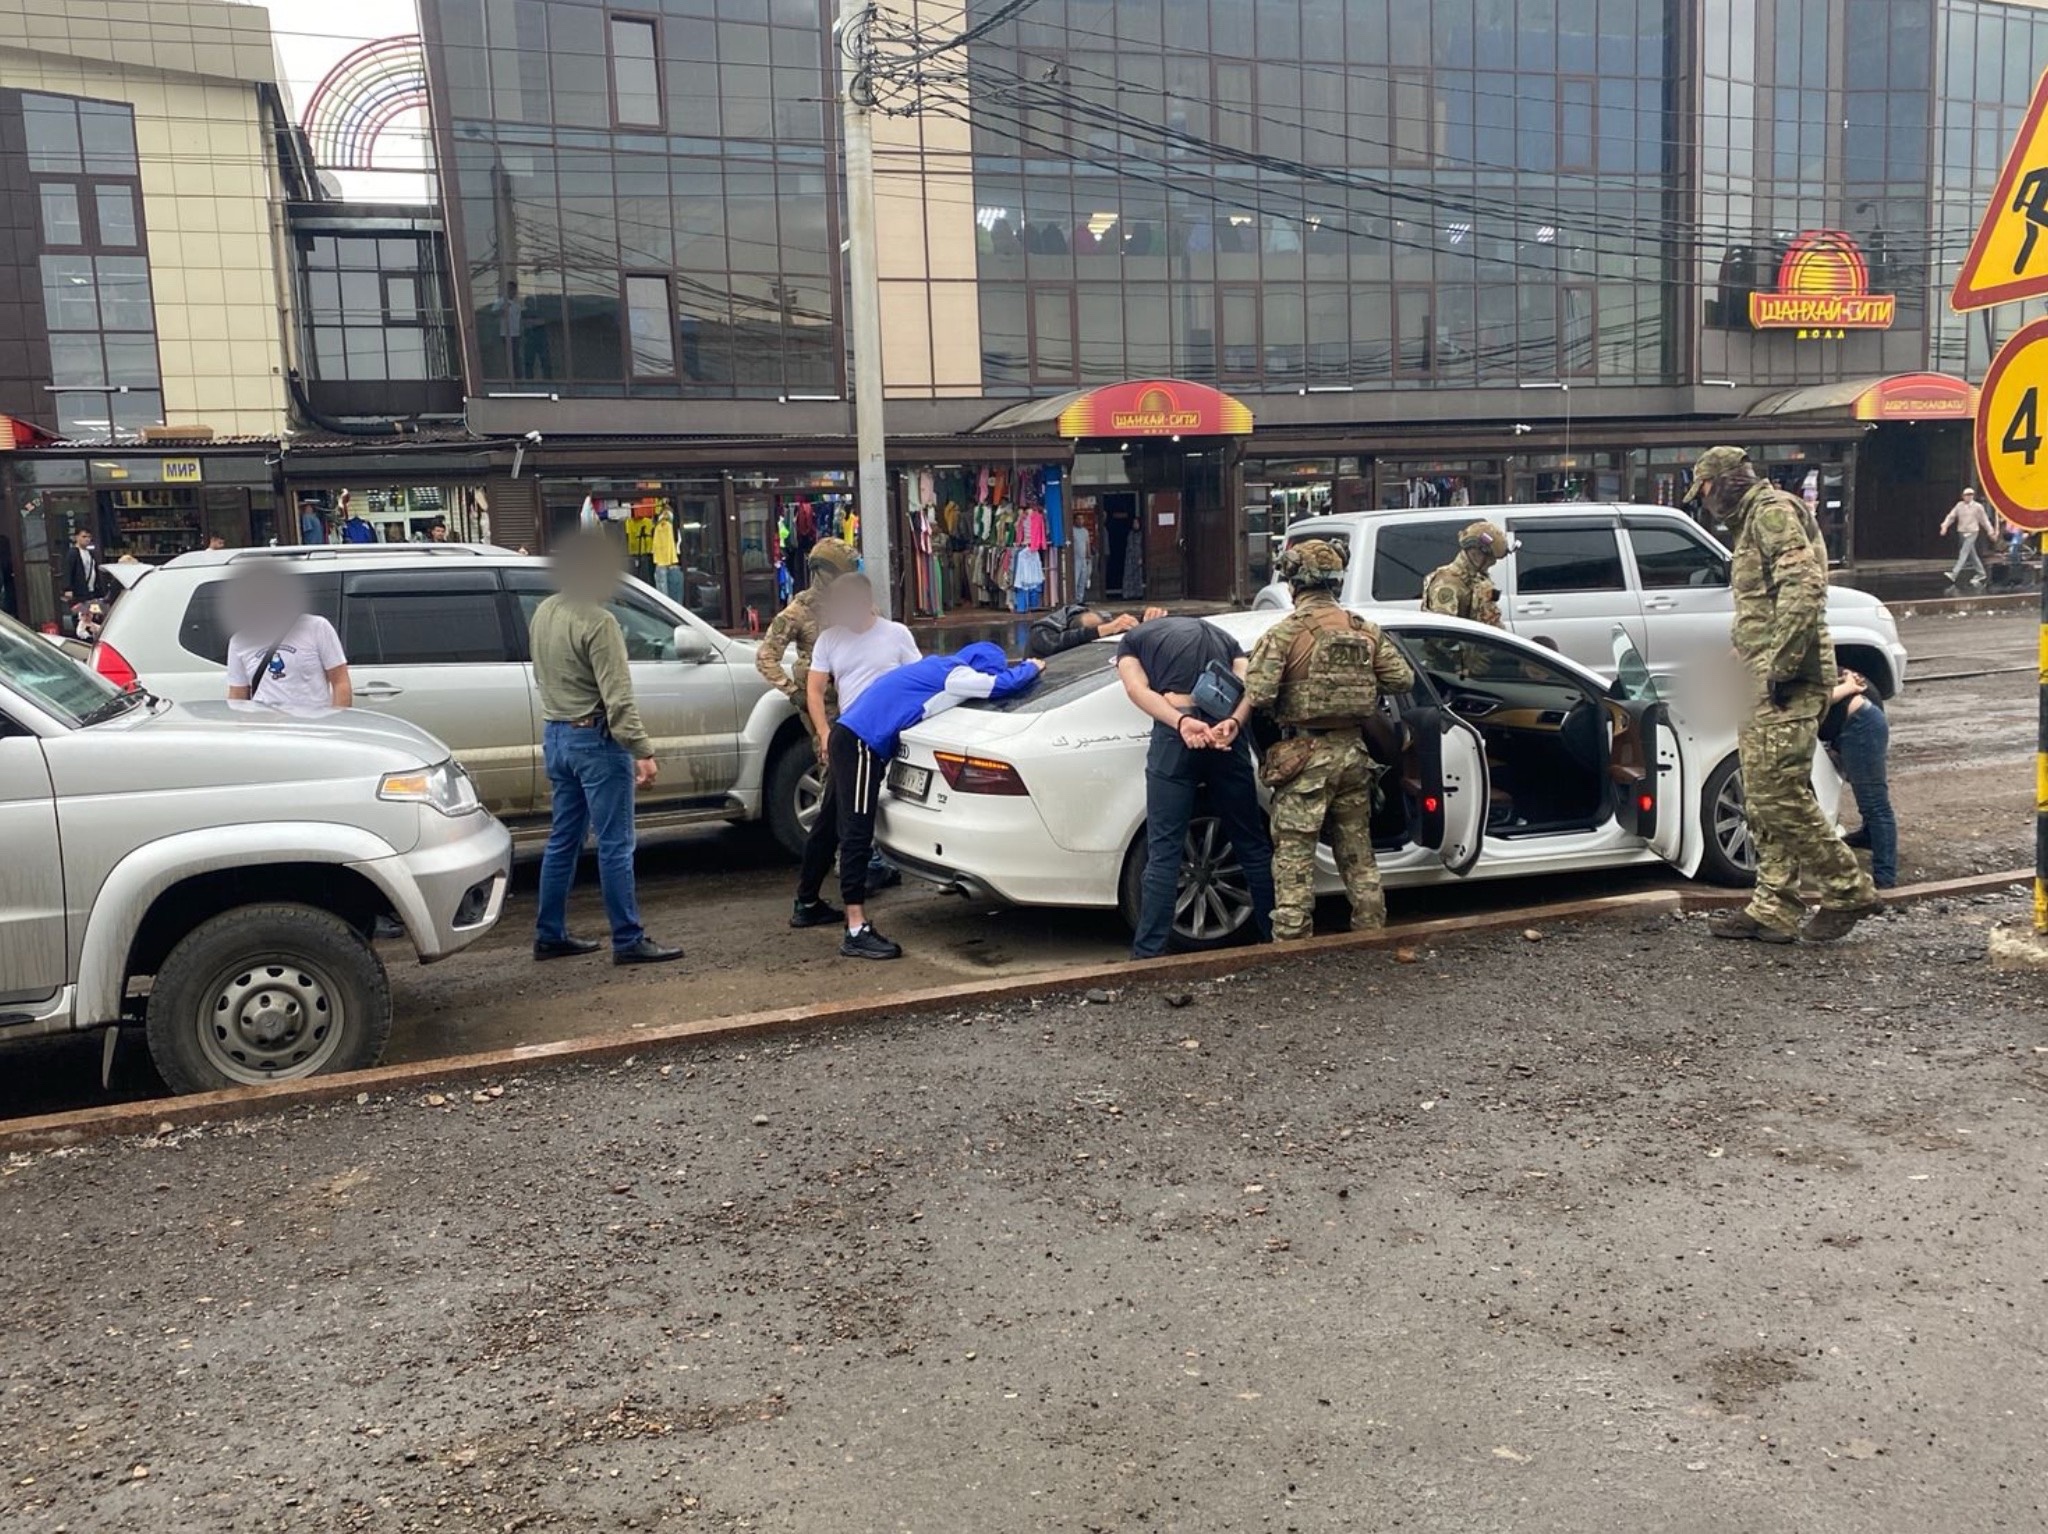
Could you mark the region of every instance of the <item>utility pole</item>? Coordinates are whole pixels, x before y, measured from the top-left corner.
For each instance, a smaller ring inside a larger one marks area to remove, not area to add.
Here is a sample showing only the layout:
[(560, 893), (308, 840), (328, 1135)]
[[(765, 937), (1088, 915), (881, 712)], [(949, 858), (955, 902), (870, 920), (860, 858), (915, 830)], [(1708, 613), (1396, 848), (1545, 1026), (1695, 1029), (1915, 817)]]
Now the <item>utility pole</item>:
[(884, 619), (892, 617), (894, 586), (890, 544), (892, 511), (886, 469), (886, 441), (876, 207), (872, 78), (874, 5), (868, 0), (841, 0), (834, 30), (841, 75), (847, 218), (846, 223), (857, 457), (856, 504), (863, 564), (874, 585), (876, 603)]

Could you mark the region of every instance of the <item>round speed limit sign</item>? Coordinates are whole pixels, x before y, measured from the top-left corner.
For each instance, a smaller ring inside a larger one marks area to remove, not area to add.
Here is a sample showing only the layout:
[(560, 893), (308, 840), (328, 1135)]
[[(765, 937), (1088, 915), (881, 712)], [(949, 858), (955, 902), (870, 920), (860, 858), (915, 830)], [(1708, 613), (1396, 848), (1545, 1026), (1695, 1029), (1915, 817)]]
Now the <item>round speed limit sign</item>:
[(2006, 342), (1993, 361), (1981, 389), (1976, 422), (1975, 455), (1983, 494), (1993, 507), (2017, 525), (2033, 532), (2048, 531), (2048, 317), (2027, 323)]

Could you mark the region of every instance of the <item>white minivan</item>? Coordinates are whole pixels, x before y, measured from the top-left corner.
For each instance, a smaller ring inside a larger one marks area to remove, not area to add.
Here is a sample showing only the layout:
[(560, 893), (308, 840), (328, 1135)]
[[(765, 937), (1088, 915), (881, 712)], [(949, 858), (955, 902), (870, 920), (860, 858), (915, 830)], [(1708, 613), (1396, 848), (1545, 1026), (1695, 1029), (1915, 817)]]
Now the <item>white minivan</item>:
[[(1349, 606), (1419, 606), (1425, 577), (1457, 556), (1459, 531), (1480, 519), (1502, 526), (1520, 547), (1493, 571), (1506, 627), (1611, 678), (1614, 668), (1613, 632), (1619, 624), (1655, 673), (1682, 680), (1690, 669), (1721, 660), (1729, 650), (1733, 607), (1729, 552), (1683, 511), (1672, 507), (1573, 503), (1359, 512), (1303, 519), (1286, 529), (1281, 546), (1317, 538), (1337, 544), (1349, 555), (1342, 601)], [(1839, 661), (1867, 675), (1887, 698), (1905, 684), (1908, 658), (1894, 618), (1881, 601), (1859, 590), (1830, 585), (1826, 615)], [(1277, 609), (1291, 605), (1288, 589), (1278, 582), (1259, 592), (1254, 608)]]

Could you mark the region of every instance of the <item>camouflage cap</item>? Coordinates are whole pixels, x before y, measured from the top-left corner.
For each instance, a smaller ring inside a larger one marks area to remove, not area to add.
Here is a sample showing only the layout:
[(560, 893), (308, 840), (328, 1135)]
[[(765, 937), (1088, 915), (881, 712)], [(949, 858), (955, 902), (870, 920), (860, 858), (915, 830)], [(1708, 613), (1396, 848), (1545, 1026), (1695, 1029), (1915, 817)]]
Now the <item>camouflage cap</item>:
[(1470, 549), (1499, 558), (1512, 551), (1511, 541), (1505, 531), (1495, 524), (1487, 521), (1480, 521), (1467, 526), (1459, 536), (1460, 549)]
[(1299, 587), (1334, 585), (1339, 582), (1346, 565), (1345, 553), (1332, 543), (1319, 539), (1310, 539), (1289, 545), (1280, 556), (1277, 568), (1280, 576), (1291, 585)]
[(814, 571), (821, 566), (837, 575), (849, 573), (859, 567), (859, 556), (851, 545), (839, 538), (825, 538), (812, 545), (807, 557), (810, 565)]
[(1749, 462), (1751, 457), (1744, 449), (1733, 446), (1717, 446), (1709, 449), (1700, 456), (1695, 465), (1690, 485), (1683, 499), (1688, 502), (1696, 498), (1708, 482)]

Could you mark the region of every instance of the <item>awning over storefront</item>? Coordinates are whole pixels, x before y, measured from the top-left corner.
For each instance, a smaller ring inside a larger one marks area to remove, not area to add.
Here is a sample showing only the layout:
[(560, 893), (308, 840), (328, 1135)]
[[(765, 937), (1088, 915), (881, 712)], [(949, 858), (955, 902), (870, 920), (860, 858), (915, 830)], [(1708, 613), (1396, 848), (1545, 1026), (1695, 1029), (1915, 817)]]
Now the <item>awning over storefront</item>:
[(1092, 438), (1245, 436), (1253, 431), (1253, 415), (1246, 404), (1209, 386), (1183, 380), (1156, 379), (1132, 381), (1021, 403), (997, 413), (976, 429), (978, 434), (1008, 434), (1053, 428), (1060, 437), (1072, 440)]
[(1749, 418), (1799, 416), (1875, 422), (1969, 421), (1976, 415), (1977, 389), (1962, 378), (1936, 373), (1913, 373), (1879, 378), (1863, 378), (1784, 391), (1764, 397), (1744, 412)]
[(0, 452), (48, 445), (58, 440), (57, 435), (28, 421), (0, 413)]

